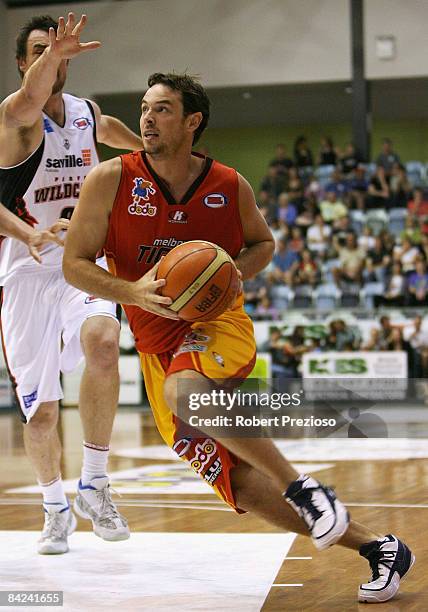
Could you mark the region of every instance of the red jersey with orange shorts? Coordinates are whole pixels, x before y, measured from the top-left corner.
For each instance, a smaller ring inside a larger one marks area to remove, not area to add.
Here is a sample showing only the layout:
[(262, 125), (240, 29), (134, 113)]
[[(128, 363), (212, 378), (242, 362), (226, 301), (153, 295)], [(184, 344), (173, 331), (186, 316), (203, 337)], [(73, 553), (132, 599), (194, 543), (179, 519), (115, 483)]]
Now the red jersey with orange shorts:
[[(159, 259), (177, 245), (192, 240), (205, 240), (219, 245), (233, 258), (237, 257), (243, 245), (243, 233), (238, 204), (238, 176), (235, 170), (208, 158), (204, 158), (203, 169), (180, 202), (176, 202), (163, 180), (152, 169), (144, 152), (135, 152), (121, 156), (122, 175), (111, 213), (105, 247), (110, 272), (123, 279), (135, 282), (157, 263)], [(256, 350), (252, 323), (243, 308), (243, 297), (239, 296), (233, 307), (212, 321), (197, 323), (171, 320), (148, 312), (136, 306), (123, 305), (140, 355), (147, 393), (158, 429), (166, 442), (202, 476), (227, 503), (236, 508), (230, 483), (229, 472), (239, 461), (218, 442), (199, 433), (200, 437), (181, 437), (179, 421), (166, 404), (163, 395), (164, 379), (171, 373), (186, 370), (195, 370), (210, 379), (243, 379), (250, 373), (255, 363)]]

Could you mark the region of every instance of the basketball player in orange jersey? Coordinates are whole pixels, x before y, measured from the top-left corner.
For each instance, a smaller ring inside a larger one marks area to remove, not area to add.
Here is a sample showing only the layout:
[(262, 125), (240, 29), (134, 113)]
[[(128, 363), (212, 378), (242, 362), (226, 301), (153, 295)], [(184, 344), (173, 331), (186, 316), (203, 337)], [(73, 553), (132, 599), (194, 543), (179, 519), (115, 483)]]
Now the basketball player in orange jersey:
[[(311, 477), (297, 472), (268, 439), (222, 439), (220, 443), (211, 437), (194, 439), (179, 434), (178, 406), (189, 398), (181, 393), (179, 381), (192, 379), (192, 392), (210, 392), (210, 379), (244, 378), (252, 370), (255, 358), (255, 343), (252, 325), (243, 308), (243, 296), (239, 296), (233, 308), (212, 321), (192, 324), (179, 319), (168, 307), (172, 300), (158, 295), (157, 290), (165, 284), (164, 279), (156, 279), (159, 257), (177, 243), (196, 239), (207, 240), (221, 246), (233, 257), (244, 279), (254, 276), (270, 261), (274, 247), (272, 236), (256, 205), (253, 193), (247, 181), (233, 169), (192, 152), (192, 147), (206, 126), (209, 115), (209, 101), (203, 88), (188, 75), (154, 74), (148, 79), (149, 88), (142, 101), (141, 128), (145, 152), (132, 153), (104, 162), (87, 176), (67, 238), (63, 263), (65, 278), (80, 289), (123, 304), (139, 350), (148, 396), (158, 428), (165, 441), (201, 475), (227, 503), (238, 511), (250, 511), (285, 529), (311, 536), (318, 550), (338, 543), (356, 550), (368, 559), (373, 571), (372, 581), (360, 586), (359, 598), (368, 601), (387, 601), (397, 592), (400, 579), (409, 569), (414, 559), (408, 548), (391, 534), (383, 537), (350, 520), (347, 511), (332, 491)], [(95, 265), (96, 252), (104, 247), (108, 256), (110, 273)]]
[[(60, 372), (73, 370), (85, 354), (86, 366), (81, 383), (79, 404), (84, 432), (83, 465), (75, 507), (81, 516), (92, 521), (95, 533), (108, 541), (129, 538), (129, 528), (112, 501), (106, 472), (109, 444), (119, 391), (118, 358), (119, 326), (114, 303), (96, 299), (69, 286), (62, 277), (62, 242), (45, 244), (40, 252), (41, 263), (34, 261), (34, 254), (15, 236), (2, 238), (0, 252), (0, 284), (2, 288), (1, 327), (4, 352), (24, 426), (24, 444), (42, 490), (45, 522), (37, 551), (42, 554), (60, 554), (68, 551), (68, 536), (76, 527), (76, 520), (66, 498), (60, 472), (61, 446), (57, 430), (58, 400), (62, 398)], [(16, 56), (22, 83), (20, 89), (7, 97), (0, 105), (0, 201), (14, 214), (39, 232), (50, 229), (60, 217), (70, 218), (85, 176), (98, 162), (97, 140), (115, 147), (134, 150), (142, 147), (141, 139), (115, 118), (103, 115), (96, 104), (63, 92), (69, 61), (84, 52), (97, 49), (101, 44), (97, 41), (85, 43), (79, 39), (86, 22), (86, 16), (77, 21), (71, 12), (66, 20), (60, 16), (58, 23), (49, 16), (33, 17), (21, 30), (17, 38)]]

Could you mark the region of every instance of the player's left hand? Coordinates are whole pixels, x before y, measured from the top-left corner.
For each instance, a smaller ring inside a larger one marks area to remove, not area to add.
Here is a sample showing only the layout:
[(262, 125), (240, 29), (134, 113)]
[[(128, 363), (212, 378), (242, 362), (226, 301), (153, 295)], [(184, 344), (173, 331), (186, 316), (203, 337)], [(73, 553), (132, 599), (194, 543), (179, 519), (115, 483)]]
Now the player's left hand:
[(60, 246), (64, 246), (64, 239), (59, 236), (60, 232), (68, 229), (70, 221), (67, 219), (60, 219), (46, 230), (37, 231), (28, 239), (28, 247), (30, 255), (34, 258), (37, 263), (42, 263), (42, 260), (39, 251), (46, 243), (55, 243)]

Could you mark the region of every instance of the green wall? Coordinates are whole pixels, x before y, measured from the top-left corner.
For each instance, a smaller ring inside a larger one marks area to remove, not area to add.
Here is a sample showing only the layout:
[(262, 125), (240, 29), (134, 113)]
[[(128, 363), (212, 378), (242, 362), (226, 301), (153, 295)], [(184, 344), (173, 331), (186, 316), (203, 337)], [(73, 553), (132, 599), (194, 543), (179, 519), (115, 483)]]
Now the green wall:
[[(274, 157), (274, 151), (276, 143), (284, 143), (291, 155), (294, 139), (301, 134), (306, 135), (311, 148), (314, 154), (318, 153), (320, 137), (324, 135), (330, 135), (333, 139), (336, 146), (342, 147), (351, 137), (351, 124), (313, 124), (302, 126), (288, 126), (284, 125), (274, 126), (240, 128), (208, 129), (199, 146), (206, 146), (213, 157), (226, 164), (234, 167), (246, 177), (256, 190), (265, 172), (267, 164)], [(395, 149), (404, 161), (415, 160), (428, 161), (428, 119), (422, 120), (405, 120), (390, 122), (374, 122), (372, 140), (372, 156), (376, 156), (379, 151), (382, 138), (388, 136), (393, 140)]]

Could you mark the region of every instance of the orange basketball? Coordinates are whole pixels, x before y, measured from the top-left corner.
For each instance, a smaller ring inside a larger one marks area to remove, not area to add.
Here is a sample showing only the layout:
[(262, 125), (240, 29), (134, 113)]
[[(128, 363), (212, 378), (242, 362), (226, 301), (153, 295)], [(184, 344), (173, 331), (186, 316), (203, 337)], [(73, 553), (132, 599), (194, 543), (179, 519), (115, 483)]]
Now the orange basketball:
[(192, 322), (213, 320), (234, 304), (239, 287), (239, 281), (237, 269), (231, 257), (220, 247), (212, 243), (204, 241), (190, 241), (174, 247), (162, 260), (158, 269), (157, 278), (162, 278), (166, 280), (165, 286), (161, 288), (160, 293), (164, 296), (170, 297), (174, 302), (168, 307), (178, 314), (180, 318)]

